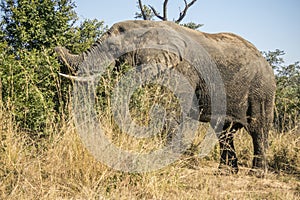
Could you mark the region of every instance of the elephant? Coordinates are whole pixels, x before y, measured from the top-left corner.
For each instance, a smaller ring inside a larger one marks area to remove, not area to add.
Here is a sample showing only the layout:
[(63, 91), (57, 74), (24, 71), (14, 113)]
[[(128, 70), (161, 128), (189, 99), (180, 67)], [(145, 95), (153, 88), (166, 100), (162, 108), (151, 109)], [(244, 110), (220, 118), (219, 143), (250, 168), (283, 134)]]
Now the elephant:
[[(192, 48), (199, 48), (203, 50), (198, 53), (206, 52), (207, 53), (219, 72), (224, 86), (226, 99), (224, 123), (220, 126), (216, 127), (216, 123), (212, 122), (211, 109), (211, 103), (209, 99), (211, 95), (207, 90), (205, 76), (209, 76), (209, 70), (200, 74), (196, 71), (202, 70), (202, 66), (196, 67), (190, 67), (188, 62), (180, 54), (175, 54), (164, 50), (150, 49), (143, 49), (138, 51), (128, 52), (116, 60), (114, 65), (120, 65), (120, 63), (128, 63), (134, 66), (152, 62), (174, 67), (179, 71), (186, 76), (198, 95), (198, 105), (202, 115), (197, 119), (202, 122), (211, 122), (216, 132), (219, 132), (218, 137), (220, 148), (220, 158), (219, 171), (230, 169), (230, 173), (238, 173), (238, 161), (233, 141), (234, 133), (239, 129), (243, 128), (249, 133), (252, 138), (254, 153), (252, 164), (253, 171), (260, 171), (265, 172), (267, 168), (266, 153), (268, 146), (268, 132), (272, 126), (275, 94), (276, 86), (274, 73), (271, 67), (254, 45), (237, 35), (230, 33), (220, 33), (212, 34), (190, 29), (169, 21), (161, 21), (134, 20), (130, 21), (125, 21), (114, 24), (107, 32), (102, 35), (90, 49), (78, 55), (71, 54), (68, 49), (60, 46), (55, 48), (59, 58), (73, 70), (77, 71), (80, 66), (89, 66), (82, 63), (96, 63), (101, 58), (96, 58), (100, 51), (106, 51), (100, 46), (110, 38), (125, 34), (129, 32), (132, 34), (138, 34), (138, 29), (147, 30), (142, 34), (136, 36), (142, 43), (151, 39), (156, 44), (163, 44), (167, 41), (179, 40), (182, 44), (173, 43), (171, 46), (178, 49), (183, 52)], [(186, 43), (187, 39), (193, 42)], [(160, 34), (163, 29), (165, 34)], [(119, 47), (111, 42), (111, 45)], [(218, 89), (213, 92), (218, 93)]]

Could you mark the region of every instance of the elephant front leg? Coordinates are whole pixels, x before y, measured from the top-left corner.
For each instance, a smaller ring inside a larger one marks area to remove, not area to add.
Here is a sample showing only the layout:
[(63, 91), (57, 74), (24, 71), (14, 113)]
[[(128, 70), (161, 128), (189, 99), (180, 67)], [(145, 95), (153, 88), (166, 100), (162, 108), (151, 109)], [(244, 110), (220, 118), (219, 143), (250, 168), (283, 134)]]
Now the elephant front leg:
[(238, 171), (238, 162), (235, 150), (233, 138), (233, 133), (231, 132), (222, 132), (219, 137), (220, 151), (221, 158), (220, 159), (219, 172), (222, 174), (229, 174), (234, 173), (235, 175)]

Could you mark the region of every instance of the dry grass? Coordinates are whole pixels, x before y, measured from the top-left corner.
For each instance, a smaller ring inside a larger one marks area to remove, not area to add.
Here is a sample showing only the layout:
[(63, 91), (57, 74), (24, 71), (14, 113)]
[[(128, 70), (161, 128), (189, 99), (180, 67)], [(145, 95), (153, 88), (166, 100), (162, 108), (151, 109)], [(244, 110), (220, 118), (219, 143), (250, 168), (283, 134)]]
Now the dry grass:
[(96, 161), (86, 150), (71, 123), (67, 123), (59, 132), (38, 144), (28, 138), (26, 133), (18, 131), (12, 124), (12, 120), (7, 111), (0, 111), (0, 199), (300, 199), (300, 171), (299, 134), (295, 131), (282, 135), (272, 134), (270, 138), (271, 142), (269, 157), (273, 169), (263, 179), (247, 175), (251, 161), (251, 140), (244, 131), (236, 135), (237, 149), (241, 168), (238, 175), (223, 176), (215, 175), (218, 164), (217, 148), (205, 159), (185, 156), (179, 161), (160, 170), (141, 174), (118, 172)]

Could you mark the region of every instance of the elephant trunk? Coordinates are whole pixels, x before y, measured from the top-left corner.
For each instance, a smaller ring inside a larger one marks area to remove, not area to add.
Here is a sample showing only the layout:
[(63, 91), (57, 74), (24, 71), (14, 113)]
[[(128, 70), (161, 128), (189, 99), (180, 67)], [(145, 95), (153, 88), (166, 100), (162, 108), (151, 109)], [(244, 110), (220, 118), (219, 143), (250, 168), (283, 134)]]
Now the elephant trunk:
[(70, 71), (74, 74), (76, 74), (77, 69), (78, 71), (78, 66), (82, 63), (84, 59), (84, 55), (83, 54), (79, 55), (71, 54), (68, 49), (64, 48), (66, 47), (59, 46), (54, 48), (55, 51), (58, 55), (59, 60), (64, 64), (65, 64)]

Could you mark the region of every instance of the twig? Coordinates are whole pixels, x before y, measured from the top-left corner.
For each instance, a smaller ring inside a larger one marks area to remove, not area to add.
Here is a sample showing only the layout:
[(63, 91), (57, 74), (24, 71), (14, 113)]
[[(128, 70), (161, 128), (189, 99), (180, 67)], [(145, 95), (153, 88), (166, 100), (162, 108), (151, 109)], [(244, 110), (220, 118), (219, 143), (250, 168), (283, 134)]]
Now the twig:
[(185, 4), (185, 7), (183, 11), (181, 12), (180, 13), (179, 18), (174, 22), (179, 23), (183, 20), (182, 19), (186, 16), (187, 10), (198, 0), (193, 0), (189, 3), (188, 4), (186, 0), (184, 0)]
[(143, 19), (144, 20), (148, 20), (144, 10), (144, 7), (142, 3), (142, 0), (138, 0), (139, 5)]

